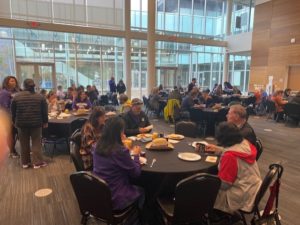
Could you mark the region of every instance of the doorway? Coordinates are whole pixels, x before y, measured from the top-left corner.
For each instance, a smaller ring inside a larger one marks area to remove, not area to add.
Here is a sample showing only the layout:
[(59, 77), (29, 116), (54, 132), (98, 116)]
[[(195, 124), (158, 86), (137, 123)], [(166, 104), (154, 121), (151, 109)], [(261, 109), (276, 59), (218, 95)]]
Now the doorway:
[(157, 86), (159, 86), (161, 84), (163, 85), (164, 89), (173, 89), (173, 88), (177, 83), (176, 76), (177, 72), (177, 68), (173, 67), (156, 67), (157, 82)]
[(299, 91), (300, 89), (300, 65), (291, 65), (290, 67), (289, 65), (288, 78), (288, 82), (287, 87), (293, 90), (294, 91)]
[(55, 63), (41, 63), (21, 62), (17, 62), (17, 77), (20, 84), (22, 85), (24, 80), (29, 78), (34, 80), (36, 87), (36, 91), (40, 91), (41, 89), (45, 89), (49, 91), (49, 90), (56, 89)]

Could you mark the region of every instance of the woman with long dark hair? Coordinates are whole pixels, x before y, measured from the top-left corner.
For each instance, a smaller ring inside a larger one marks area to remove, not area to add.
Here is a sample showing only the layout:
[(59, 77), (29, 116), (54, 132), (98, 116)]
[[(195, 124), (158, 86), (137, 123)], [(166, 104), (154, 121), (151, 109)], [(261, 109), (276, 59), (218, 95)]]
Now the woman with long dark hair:
[[(16, 77), (12, 76), (8, 76), (4, 78), (2, 86), (2, 90), (0, 92), (0, 108), (1, 108), (5, 109), (9, 114), (11, 111), (10, 106), (11, 108), (11, 102), (14, 95), (19, 91), (20, 91), (19, 85), (17, 80)], [(17, 130), (12, 124), (12, 127), (11, 132), (12, 130), (10, 145), (10, 157), (15, 158), (19, 158), (19, 154), (17, 152), (15, 148), (17, 132)]]
[(101, 107), (95, 107), (92, 111), (92, 112), (88, 120), (84, 125), (81, 130), (81, 143), (80, 154), (84, 163), (84, 168), (87, 170), (91, 170), (93, 166), (92, 152), (92, 148), (97, 142), (100, 139), (101, 135), (105, 122), (105, 114), (104, 110), (101, 109)]
[[(129, 180), (139, 177), (141, 172), (141, 166), (139, 160), (140, 147), (134, 147), (131, 151), (131, 156), (128, 148), (124, 147), (122, 140), (125, 138), (124, 131), (125, 125), (123, 119), (119, 117), (115, 117), (107, 120), (104, 127), (101, 137), (97, 144), (93, 157), (94, 164), (93, 171), (96, 175), (103, 179), (107, 182), (112, 194), (112, 201), (114, 210), (119, 210), (123, 209), (138, 199), (141, 206), (142, 205), (143, 199), (143, 191), (138, 187), (131, 184)], [(131, 157), (132, 154), (133, 160)]]

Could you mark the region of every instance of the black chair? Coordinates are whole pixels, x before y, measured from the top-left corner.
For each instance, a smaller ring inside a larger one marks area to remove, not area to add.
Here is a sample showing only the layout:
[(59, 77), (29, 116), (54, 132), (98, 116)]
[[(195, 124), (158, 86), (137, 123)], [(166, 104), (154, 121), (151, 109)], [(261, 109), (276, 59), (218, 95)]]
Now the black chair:
[(92, 216), (106, 223), (107, 224), (114, 225), (122, 223), (123, 225), (126, 220), (127, 221), (134, 216), (138, 215), (137, 203), (135, 202), (123, 210), (115, 212), (113, 209), (111, 197), (111, 192), (106, 182), (105, 181), (89, 172), (81, 171), (82, 172), (77, 172), (70, 175), (70, 180), (77, 199), (82, 216), (81, 224), (87, 224), (88, 219)]
[[(267, 120), (271, 118), (275, 115), (276, 115), (276, 106), (274, 101), (268, 99), (267, 101), (266, 99), (266, 108), (267, 116)], [(276, 117), (275, 119), (277, 119)]]
[(55, 150), (57, 149), (57, 145), (61, 145), (65, 144), (67, 147), (67, 149), (69, 149), (68, 140), (68, 138), (64, 137), (60, 137), (55, 134), (52, 134), (49, 130), (48, 128), (44, 128), (42, 132), (42, 141), (41, 139), (42, 146), (45, 152), (47, 152), (47, 147), (45, 146), (52, 146), (51, 153), (51, 158), (53, 158)]
[(101, 95), (100, 97), (99, 104), (102, 106), (108, 105), (109, 103), (109, 99), (108, 95)]
[(76, 171), (84, 171), (84, 164), (81, 157), (80, 153), (81, 139), (81, 130), (79, 129), (77, 129), (72, 135), (70, 138), (70, 152), (71, 158), (73, 162), (76, 169)]
[(276, 179), (274, 178), (280, 178), (283, 172), (283, 167), (279, 164), (272, 164), (269, 166), (269, 170), (264, 179), (256, 195), (253, 208), (252, 209), (252, 210), (247, 212), (242, 210), (239, 210), (240, 216), (241, 214), (242, 220), (244, 225), (247, 225), (247, 220), (246, 222), (245, 214), (253, 214), (253, 218), (257, 217), (260, 218), (261, 218), (260, 210), (259, 209), (259, 205), (262, 199), (269, 188), (275, 181)]
[(180, 181), (176, 186), (175, 195), (173, 199), (158, 198), (157, 202), (162, 213), (168, 224), (184, 224), (204, 221), (206, 219), (209, 225), (209, 219), (204, 216), (209, 213), (213, 210), (214, 203), (216, 199), (221, 183), (220, 179), (216, 176), (203, 173), (200, 174), (196, 174)]
[(78, 129), (81, 129), (87, 120), (86, 118), (77, 118), (76, 120), (72, 121), (70, 125), (71, 129), (71, 131), (72, 133)]
[(175, 124), (175, 133), (183, 135), (187, 137), (191, 137), (195, 138), (197, 133), (197, 125), (193, 122), (181, 121)]
[(258, 137), (255, 144), (257, 151), (256, 160), (257, 162), (260, 157), (263, 151), (263, 146), (261, 141)]
[(300, 104), (294, 103), (287, 103), (284, 107), (284, 111), (286, 115), (286, 122), (290, 119), (297, 122), (298, 124), (300, 120)]
[(208, 120), (207, 116), (203, 111), (199, 109), (191, 108), (189, 112), (190, 114), (190, 120), (196, 123), (197, 124), (197, 128), (201, 136), (205, 137), (206, 136), (207, 126), (207, 120)]

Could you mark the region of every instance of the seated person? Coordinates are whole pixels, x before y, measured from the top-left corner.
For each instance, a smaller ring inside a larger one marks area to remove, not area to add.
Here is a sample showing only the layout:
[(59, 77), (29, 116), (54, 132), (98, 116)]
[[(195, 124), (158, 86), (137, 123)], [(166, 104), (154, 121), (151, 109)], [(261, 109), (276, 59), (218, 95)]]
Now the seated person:
[(278, 121), (282, 119), (283, 119), (284, 109), (284, 105), (288, 102), (285, 100), (283, 100), (283, 90), (280, 90), (276, 91), (273, 95), (271, 99), (275, 102), (276, 110), (276, 121)]
[(290, 97), (291, 89), (290, 88), (286, 88), (284, 91), (283, 96), (284, 99), (288, 99), (289, 95)]
[(140, 177), (141, 172), (141, 166), (139, 160), (140, 147), (136, 146), (130, 151), (133, 156), (132, 160), (129, 149), (125, 148), (122, 141), (124, 137), (124, 131), (125, 125), (123, 120), (119, 117), (115, 117), (107, 120), (100, 139), (97, 144), (93, 154), (93, 173), (106, 181), (111, 191), (112, 202), (113, 210), (121, 210), (125, 208), (135, 201), (139, 199), (139, 205), (142, 206), (144, 197), (142, 189), (131, 184), (130, 180)]
[(215, 88), (214, 89), (212, 92), (212, 95), (215, 96), (222, 96), (223, 94), (223, 92), (222, 85), (220, 84)]
[(136, 98), (133, 98), (131, 102), (132, 105), (131, 110), (124, 114), (123, 118), (125, 122), (125, 132), (126, 136), (133, 136), (142, 133), (147, 133), (151, 130), (144, 128), (150, 125), (149, 119), (148, 118), (146, 114), (142, 111), (142, 107), (143, 103), (140, 99)]
[(215, 202), (214, 208), (223, 212), (231, 214), (238, 210), (250, 211), (253, 207), (254, 201), (261, 184), (261, 179), (260, 174), (256, 160), (256, 147), (242, 137), (238, 127), (235, 124), (227, 122), (222, 122), (218, 127), (216, 133), (216, 138), (219, 144), (223, 149), (218, 168), (218, 175), (222, 182), (218, 195)]
[(99, 140), (104, 126), (106, 117), (105, 116), (105, 112), (99, 107), (95, 107), (92, 111), (90, 116), (86, 123), (84, 125), (81, 130), (81, 143), (80, 154), (84, 164), (84, 168), (87, 170), (91, 170), (93, 168), (92, 149), (93, 145)]
[(205, 104), (206, 106), (206, 108), (211, 108), (214, 104), (213, 98), (209, 95), (210, 91), (209, 89), (204, 89), (202, 92), (202, 96), (200, 100), (201, 104)]
[(162, 104), (161, 101), (162, 98), (161, 97), (159, 94), (159, 89), (158, 87), (154, 87), (152, 90), (150, 95), (149, 96), (149, 104), (152, 110), (153, 109), (157, 115), (158, 116), (159, 116), (165, 105), (166, 104)]
[(53, 91), (49, 91), (49, 92), (47, 96), (48, 110), (49, 114), (50, 112), (54, 112), (58, 111), (59, 107), (56, 93)]
[(177, 86), (174, 86), (174, 90), (169, 94), (168, 99), (168, 100), (171, 99), (175, 99), (179, 100), (180, 103), (182, 99), (179, 89), (178, 90)]
[(87, 94), (83, 91), (79, 91), (78, 93), (78, 97), (73, 100), (72, 108), (76, 110), (80, 108), (79, 105), (82, 104), (84, 105), (83, 109), (89, 109), (93, 106), (92, 105), (90, 101), (87, 96)]
[(231, 82), (225, 81), (224, 84), (224, 91), (223, 89), (224, 93), (225, 93), (229, 95), (233, 93), (233, 86), (229, 83)]
[(187, 111), (189, 112), (191, 108), (193, 108), (195, 105), (195, 98), (196, 100), (199, 92), (198, 88), (193, 88), (188, 95), (183, 98), (181, 105), (181, 110), (183, 111)]
[(131, 107), (131, 101), (126, 94), (120, 94), (119, 98), (120, 106), (121, 104), (120, 113), (125, 113), (129, 111), (130, 111)]
[(241, 91), (235, 86), (233, 88), (232, 94), (237, 95), (242, 95)]

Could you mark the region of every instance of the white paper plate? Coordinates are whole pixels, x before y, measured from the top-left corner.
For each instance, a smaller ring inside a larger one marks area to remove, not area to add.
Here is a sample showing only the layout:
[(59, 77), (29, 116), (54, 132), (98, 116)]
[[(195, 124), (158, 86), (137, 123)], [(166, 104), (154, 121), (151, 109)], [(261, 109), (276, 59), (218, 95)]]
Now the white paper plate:
[(192, 143), (192, 147), (194, 147), (195, 148), (197, 143), (199, 143), (203, 144), (207, 146), (209, 144), (205, 141), (197, 141)]
[(139, 157), (140, 164), (143, 165), (147, 164), (147, 159), (144, 157)]
[(178, 154), (178, 158), (179, 158), (186, 161), (197, 161), (201, 159), (201, 156), (195, 153), (187, 152), (183, 152)]

